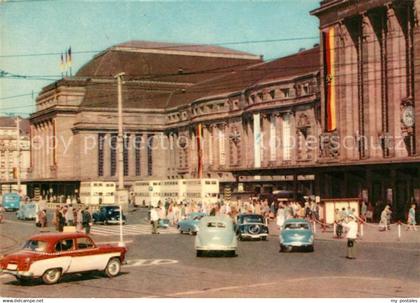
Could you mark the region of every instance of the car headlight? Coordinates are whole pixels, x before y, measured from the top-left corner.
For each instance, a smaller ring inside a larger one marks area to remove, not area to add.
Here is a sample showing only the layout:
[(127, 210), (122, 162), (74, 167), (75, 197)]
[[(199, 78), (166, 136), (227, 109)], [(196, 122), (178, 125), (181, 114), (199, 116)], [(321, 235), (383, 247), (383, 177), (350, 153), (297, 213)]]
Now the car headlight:
[(284, 240), (282, 235), (281, 234), (279, 238), (281, 243), (282, 241), (283, 243), (283, 239)]
[(311, 243), (314, 239), (313, 235), (312, 235), (309, 237), (309, 240)]

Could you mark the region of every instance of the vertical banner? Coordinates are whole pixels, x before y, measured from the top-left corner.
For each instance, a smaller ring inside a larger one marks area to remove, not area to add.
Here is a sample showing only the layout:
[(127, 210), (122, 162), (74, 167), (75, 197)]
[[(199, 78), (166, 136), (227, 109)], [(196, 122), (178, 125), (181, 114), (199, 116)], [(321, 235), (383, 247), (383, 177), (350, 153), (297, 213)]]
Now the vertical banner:
[(226, 157), (225, 156), (225, 141), (224, 130), (219, 128), (218, 131), (219, 129), (219, 165), (224, 166), (225, 164)]
[(254, 143), (254, 167), (257, 168), (261, 167), (261, 130), (260, 119), (260, 115), (260, 113), (253, 114), (253, 123)]
[(336, 128), (336, 94), (335, 87), (336, 83), (335, 74), (335, 31), (333, 27), (331, 27), (325, 32), (323, 32), (324, 54), (325, 85), (326, 111), (326, 127), (327, 131), (334, 131)]
[(197, 151), (197, 168), (198, 178), (202, 178), (202, 172), (203, 168), (202, 161), (202, 127), (201, 123), (198, 123), (196, 129), (196, 133)]
[(269, 142), (270, 146), (270, 161), (276, 161), (276, 121), (276, 117), (274, 114), (270, 116), (270, 138)]
[(208, 138), (208, 159), (209, 165), (213, 165), (213, 128), (214, 127), (210, 126), (207, 128)]

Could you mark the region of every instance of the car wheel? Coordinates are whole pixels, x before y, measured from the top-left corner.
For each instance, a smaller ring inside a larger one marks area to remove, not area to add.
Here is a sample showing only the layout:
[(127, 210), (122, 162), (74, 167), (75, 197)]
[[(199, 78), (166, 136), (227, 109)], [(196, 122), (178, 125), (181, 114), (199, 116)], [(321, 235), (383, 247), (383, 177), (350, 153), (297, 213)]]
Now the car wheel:
[(105, 274), (110, 278), (112, 278), (116, 276), (120, 273), (121, 267), (121, 263), (119, 259), (117, 258), (114, 258), (110, 259), (105, 269)]
[(183, 234), (183, 231), (180, 227), (179, 231), (180, 229), (180, 234)]
[(54, 268), (56, 269), (50, 269), (45, 272), (42, 276), (42, 279), (44, 283), (49, 285), (57, 283), (61, 277), (62, 274), (61, 269), (60, 269)]
[(310, 252), (314, 252), (314, 246), (312, 245), (308, 247), (308, 251)]
[(104, 225), (108, 225), (108, 220), (104, 220), (103, 223)]
[(198, 233), (197, 232), (192, 230), (190, 230), (190, 234), (194, 236)]
[(234, 249), (233, 251), (229, 251), (228, 254), (229, 257), (236, 257), (236, 252)]
[(279, 252), (280, 253), (284, 251), (284, 249), (283, 244), (282, 246), (280, 243)]
[(202, 257), (203, 255), (203, 251), (201, 250), (197, 250), (196, 253), (197, 258), (198, 257)]
[(260, 238), (264, 241), (268, 240), (267, 239), (267, 238), (268, 237), (264, 236)]
[(291, 252), (293, 248), (292, 246), (288, 245), (289, 246), (285, 246), (283, 250), (286, 252)]
[(22, 285), (26, 285), (30, 284), (31, 280), (30, 278), (22, 277), (20, 277), (16, 276), (16, 280)]

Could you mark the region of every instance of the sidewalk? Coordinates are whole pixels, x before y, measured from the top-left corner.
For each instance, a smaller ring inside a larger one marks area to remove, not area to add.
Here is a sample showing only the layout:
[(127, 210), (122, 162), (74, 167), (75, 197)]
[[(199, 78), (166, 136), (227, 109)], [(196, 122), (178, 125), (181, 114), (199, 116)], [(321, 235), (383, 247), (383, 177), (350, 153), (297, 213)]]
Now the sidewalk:
[[(417, 231), (406, 231), (406, 226), (402, 225), (401, 228), (401, 239), (398, 238), (398, 228), (397, 224), (391, 224), (391, 230), (387, 231), (379, 231), (379, 224), (369, 224), (371, 223), (363, 225), (363, 237), (360, 236), (361, 231), (359, 226), (359, 241), (367, 242), (380, 243), (420, 243), (420, 226), (417, 226)], [(325, 231), (323, 231), (320, 224), (316, 224), (315, 237), (316, 240), (323, 240), (340, 241), (333, 234), (333, 227), (329, 226)], [(275, 223), (271, 222), (269, 226), (271, 235), (279, 235), (279, 229)], [(345, 232), (344, 232), (341, 240), (345, 241)]]

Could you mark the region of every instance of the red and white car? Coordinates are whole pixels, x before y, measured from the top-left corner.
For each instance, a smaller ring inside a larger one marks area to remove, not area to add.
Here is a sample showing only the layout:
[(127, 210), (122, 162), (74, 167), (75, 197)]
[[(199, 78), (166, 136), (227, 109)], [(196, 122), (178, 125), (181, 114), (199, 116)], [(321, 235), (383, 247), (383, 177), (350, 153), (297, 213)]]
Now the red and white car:
[(124, 262), (127, 248), (108, 244), (100, 245), (96, 245), (90, 237), (83, 233), (44, 233), (33, 236), (27, 241), (22, 249), (14, 253), (3, 256), (0, 260), (0, 273), (7, 273), (15, 276), (17, 280), (23, 283), (35, 278), (41, 278), (47, 284), (53, 284), (58, 282), (63, 274), (84, 272), (91, 271), (104, 271), (107, 276), (112, 278), (118, 275)]

